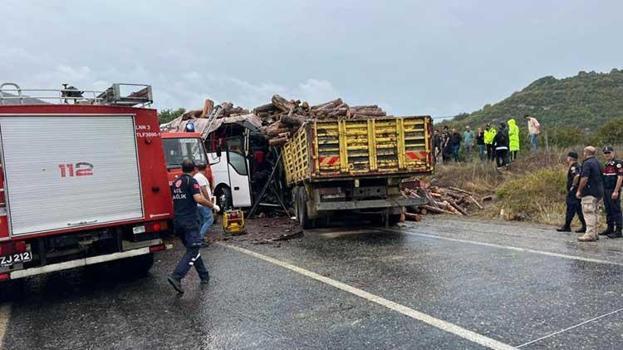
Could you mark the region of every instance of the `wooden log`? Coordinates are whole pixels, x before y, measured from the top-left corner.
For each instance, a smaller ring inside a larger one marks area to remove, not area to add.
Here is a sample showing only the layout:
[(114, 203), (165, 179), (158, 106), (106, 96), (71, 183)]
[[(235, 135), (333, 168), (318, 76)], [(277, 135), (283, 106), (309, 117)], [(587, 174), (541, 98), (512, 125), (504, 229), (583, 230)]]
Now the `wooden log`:
[(282, 115), (280, 119), (281, 123), (287, 126), (296, 127), (300, 127), (306, 121), (305, 117), (293, 114), (294, 113), (290, 113), (286, 115)]
[(420, 214), (416, 214), (405, 212), (404, 215), (406, 220), (419, 222), (420, 221), (422, 220), (422, 216)]
[(271, 103), (267, 103), (269, 104), (262, 105), (254, 108), (255, 115), (256, 114), (266, 112), (274, 111), (277, 108)]
[(284, 132), (277, 135), (278, 138), (285, 138), (283, 137), (288, 138), (290, 136), (290, 132), (288, 131), (289, 132)]
[(204, 102), (204, 107), (200, 116), (202, 118), (208, 117), (214, 108), (215, 104), (213, 103), (215, 102), (210, 99), (206, 99)]
[(351, 108), (349, 108), (353, 110), (370, 109), (379, 109), (378, 105), (361, 105), (357, 106), (351, 106)]
[(443, 206), (446, 210), (451, 212), (457, 215), (462, 216), (463, 214), (451, 205), (448, 201), (445, 201), (441, 204), (443, 204)]
[(418, 210), (420, 210), (420, 214), (423, 215), (427, 215), (428, 213), (427, 209), (422, 207)]
[(475, 193), (467, 191), (457, 187), (451, 187), (453, 186), (447, 188), (449, 189), (456, 192), (460, 192), (468, 195), (475, 196)]
[(459, 205), (453, 201), (449, 200), (448, 203), (455, 209), (463, 215), (466, 216), (468, 216), (468, 214), (466, 210)]
[(493, 196), (489, 195), (490, 196), (486, 196), (482, 198), (483, 203), (485, 201), (491, 201), (493, 200)]
[(269, 136), (270, 137), (274, 137), (282, 133), (290, 131), (291, 130), (287, 126), (282, 124), (278, 121), (277, 121), (263, 128), (263, 133)]
[(333, 117), (342, 116), (346, 116), (348, 111), (346, 110), (348, 109), (337, 109), (333, 111), (328, 113), (328, 116)]
[(273, 138), (269, 139), (268, 144), (269, 142), (269, 146), (274, 146), (272, 147), (280, 146), (284, 145), (288, 140), (288, 138), (286, 137), (276, 137), (278, 138)]
[(312, 106), (311, 109), (314, 110), (321, 110), (329, 108), (335, 107), (343, 103), (342, 99), (340, 98), (338, 98), (338, 99), (326, 102), (322, 104)]
[(442, 214), (452, 214), (454, 213), (444, 209), (434, 207), (429, 205), (422, 205), (422, 208), (427, 210), (428, 212)]
[(277, 109), (283, 112), (288, 112), (296, 107), (296, 105), (293, 101), (289, 101), (282, 97), (278, 95), (274, 95), (272, 98), (272, 103), (276, 108)]
[(470, 201), (476, 205), (480, 210), (483, 210), (484, 208), (474, 197), (470, 195), (470, 196), (467, 197)]
[(432, 197), (430, 192), (425, 190), (423, 192), (430, 205), (434, 206), (439, 208), (439, 206), (435, 200), (434, 197)]
[(267, 136), (272, 137), (277, 137), (282, 134), (291, 132), (289, 128), (278, 128), (280, 129), (275, 129), (270, 131), (266, 133)]
[(387, 115), (385, 114), (387, 113), (380, 109), (366, 109), (352, 110), (351, 108), (351, 111), (355, 114), (374, 115), (382, 116)]

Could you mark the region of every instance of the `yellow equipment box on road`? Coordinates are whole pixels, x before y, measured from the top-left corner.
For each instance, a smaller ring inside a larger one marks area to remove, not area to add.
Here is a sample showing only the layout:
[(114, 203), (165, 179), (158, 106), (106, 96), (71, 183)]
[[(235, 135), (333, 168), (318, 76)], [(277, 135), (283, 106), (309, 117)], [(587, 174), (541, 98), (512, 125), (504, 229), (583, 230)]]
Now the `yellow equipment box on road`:
[(245, 233), (245, 227), (244, 214), (242, 210), (236, 209), (231, 209), (233, 210), (228, 210), (223, 213), (222, 225), (224, 232), (231, 234), (241, 234)]

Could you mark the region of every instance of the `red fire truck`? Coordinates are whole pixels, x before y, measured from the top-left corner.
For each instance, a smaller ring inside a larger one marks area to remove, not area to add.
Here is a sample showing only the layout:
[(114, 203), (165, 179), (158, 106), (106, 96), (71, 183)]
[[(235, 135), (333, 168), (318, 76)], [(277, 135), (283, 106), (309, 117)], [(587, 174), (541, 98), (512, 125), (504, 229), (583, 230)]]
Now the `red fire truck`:
[[(172, 204), (156, 110), (145, 107), (152, 103), (151, 87), (144, 85), (115, 84), (104, 92), (82, 91), (69, 87), (54, 92), (50, 90), (23, 90), (14, 84), (2, 84), (0, 90), (0, 281), (12, 280), (45, 273), (118, 260), (126, 270), (147, 272), (153, 263), (153, 253), (168, 248), (160, 235), (169, 228), (172, 215)], [(43, 92), (43, 97), (34, 99), (35, 92)], [(124, 89), (133, 90), (125, 95)]]

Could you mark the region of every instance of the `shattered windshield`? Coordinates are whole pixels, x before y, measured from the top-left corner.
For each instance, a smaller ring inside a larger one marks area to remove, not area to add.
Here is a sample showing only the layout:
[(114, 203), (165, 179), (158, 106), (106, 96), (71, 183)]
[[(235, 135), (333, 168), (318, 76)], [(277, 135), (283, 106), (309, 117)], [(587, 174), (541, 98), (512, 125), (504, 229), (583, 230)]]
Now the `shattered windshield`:
[(205, 153), (201, 141), (195, 138), (180, 138), (178, 139), (173, 138), (169, 139), (163, 139), (165, 157), (167, 164), (167, 169), (181, 167), (181, 164), (184, 159), (190, 159), (197, 163), (201, 162), (202, 163), (207, 164)]

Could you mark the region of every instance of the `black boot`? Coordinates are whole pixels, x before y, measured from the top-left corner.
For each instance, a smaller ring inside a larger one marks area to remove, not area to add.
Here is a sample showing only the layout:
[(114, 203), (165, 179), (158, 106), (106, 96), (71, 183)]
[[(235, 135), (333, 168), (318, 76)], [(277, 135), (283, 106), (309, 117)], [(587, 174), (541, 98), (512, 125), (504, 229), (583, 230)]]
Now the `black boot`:
[(612, 233), (614, 231), (613, 226), (614, 225), (608, 225), (607, 229), (599, 233), (599, 235), (608, 235)]
[(613, 231), (609, 234), (607, 236), (612, 239), (619, 238), (623, 237), (621, 225), (617, 225)]
[(557, 228), (556, 231), (561, 232), (571, 232), (571, 228), (570, 227), (565, 225), (565, 226), (560, 227), (562, 228)]

